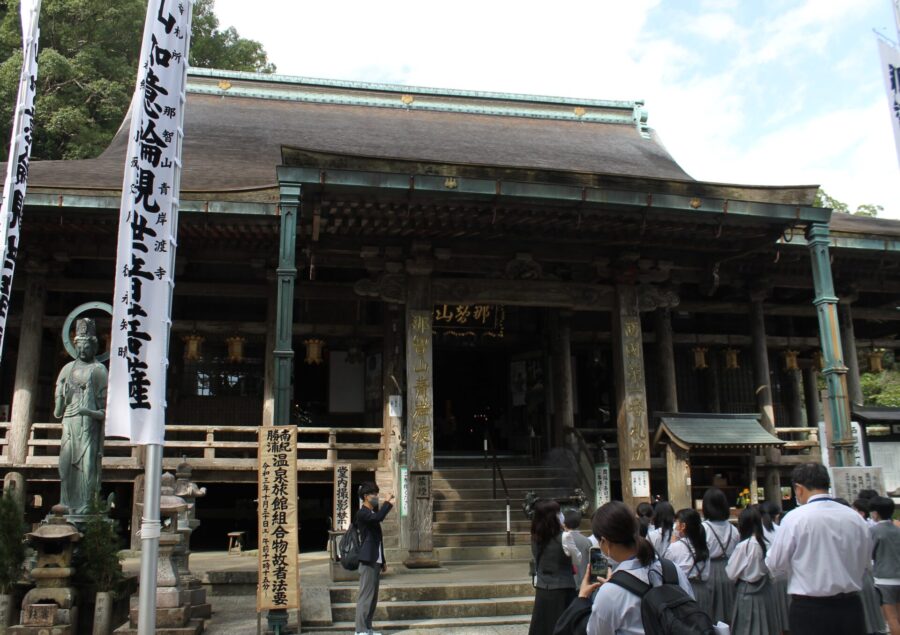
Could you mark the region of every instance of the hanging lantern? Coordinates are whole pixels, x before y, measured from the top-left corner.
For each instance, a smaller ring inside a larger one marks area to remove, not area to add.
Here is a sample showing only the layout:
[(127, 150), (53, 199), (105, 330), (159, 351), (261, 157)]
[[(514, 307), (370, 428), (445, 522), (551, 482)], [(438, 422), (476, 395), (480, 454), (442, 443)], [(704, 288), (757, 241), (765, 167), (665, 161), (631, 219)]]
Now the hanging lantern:
[(725, 355), (725, 363), (726, 369), (733, 370), (740, 369), (739, 356), (739, 349), (729, 348), (724, 351)]
[(313, 338), (314, 339), (305, 340), (304, 344), (306, 348), (305, 363), (309, 365), (317, 365), (323, 363), (323, 349), (325, 344), (325, 340)]
[(708, 368), (706, 357), (707, 349), (706, 347), (695, 347), (692, 349), (694, 361), (694, 369), (699, 370)]
[(824, 354), (820, 351), (815, 351), (813, 354), (813, 358), (815, 366), (818, 371), (823, 371), (825, 364)]
[(884, 351), (880, 349), (873, 349), (868, 355), (868, 362), (869, 372), (874, 373), (879, 373), (883, 372), (883, 357)]
[(188, 362), (198, 361), (202, 356), (201, 346), (205, 339), (204, 337), (196, 334), (192, 334), (183, 337), (182, 340), (185, 345), (184, 356), (184, 360)]
[(241, 363), (243, 360), (243, 349), (245, 338), (236, 336), (225, 339), (228, 351), (228, 361), (232, 363)]
[(799, 370), (798, 359), (799, 351), (789, 349), (784, 351), (784, 367), (786, 371), (794, 371)]

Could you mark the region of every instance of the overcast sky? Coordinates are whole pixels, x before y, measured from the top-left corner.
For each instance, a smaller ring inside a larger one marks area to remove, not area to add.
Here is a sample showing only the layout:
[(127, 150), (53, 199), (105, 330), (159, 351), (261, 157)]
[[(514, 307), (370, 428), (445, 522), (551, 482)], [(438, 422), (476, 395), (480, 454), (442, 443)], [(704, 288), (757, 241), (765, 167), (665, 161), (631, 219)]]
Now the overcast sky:
[(829, 194), (853, 207), (865, 203), (884, 205), (884, 216), (900, 219), (900, 175), (873, 28), (896, 40), (890, 0), (607, 0), (552, 2), (494, 0), (439, 2), (401, 0), (312, 2), (303, 0), (215, 0), (221, 26), (235, 26), (242, 36), (262, 41), (279, 74), (439, 87), (606, 99), (645, 100), (650, 122), (676, 160), (696, 179), (732, 183), (769, 184), (821, 184)]

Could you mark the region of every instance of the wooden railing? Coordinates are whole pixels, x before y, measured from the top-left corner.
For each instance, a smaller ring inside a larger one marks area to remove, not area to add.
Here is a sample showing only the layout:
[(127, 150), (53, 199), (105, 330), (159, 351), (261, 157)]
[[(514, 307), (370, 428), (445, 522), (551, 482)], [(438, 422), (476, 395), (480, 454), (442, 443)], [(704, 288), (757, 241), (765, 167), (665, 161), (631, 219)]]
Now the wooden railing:
[[(166, 429), (166, 440), (164, 448), (164, 468), (172, 469), (185, 457), (195, 470), (253, 470), (257, 468), (259, 426), (225, 426), (169, 425)], [(348, 462), (361, 469), (379, 467), (384, 457), (383, 428), (345, 428), (301, 427), (298, 431), (298, 467), (302, 470), (328, 469), (338, 462)], [(61, 423), (34, 423), (29, 434), (25, 467), (55, 467), (58, 461), (62, 430)], [(128, 441), (107, 439), (104, 444), (103, 468), (139, 469), (140, 447), (131, 445)], [(3, 421), (0, 425), (0, 464), (9, 466), (8, 443), (9, 423)]]

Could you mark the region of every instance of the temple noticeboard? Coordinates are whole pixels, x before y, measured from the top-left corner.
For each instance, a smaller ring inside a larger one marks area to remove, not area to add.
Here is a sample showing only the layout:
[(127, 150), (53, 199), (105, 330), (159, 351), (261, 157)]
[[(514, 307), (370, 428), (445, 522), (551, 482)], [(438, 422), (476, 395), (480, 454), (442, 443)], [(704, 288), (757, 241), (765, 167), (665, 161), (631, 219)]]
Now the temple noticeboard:
[(288, 609), (299, 609), (298, 551), (299, 543), (297, 497), (297, 429), (293, 426), (262, 427), (259, 432), (259, 472), (258, 476), (259, 492), (258, 520), (259, 526), (259, 548), (257, 610)]

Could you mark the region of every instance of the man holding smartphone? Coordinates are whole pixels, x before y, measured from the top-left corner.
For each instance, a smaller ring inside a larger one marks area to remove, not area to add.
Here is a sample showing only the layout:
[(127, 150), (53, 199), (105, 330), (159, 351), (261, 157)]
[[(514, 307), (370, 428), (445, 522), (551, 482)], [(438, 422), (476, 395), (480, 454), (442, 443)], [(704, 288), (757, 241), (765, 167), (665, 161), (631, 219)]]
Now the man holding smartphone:
[(378, 486), (373, 482), (364, 482), (359, 489), (359, 494), (362, 504), (356, 516), (356, 526), (360, 536), (359, 565), (359, 577), (360, 581), (355, 622), (356, 635), (379, 635), (372, 630), (372, 622), (377, 605), (380, 579), (380, 575), (386, 568), (381, 523), (392, 508), (393, 495), (389, 495), (384, 503), (380, 503)]

